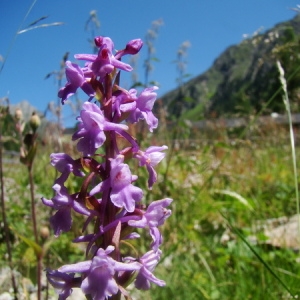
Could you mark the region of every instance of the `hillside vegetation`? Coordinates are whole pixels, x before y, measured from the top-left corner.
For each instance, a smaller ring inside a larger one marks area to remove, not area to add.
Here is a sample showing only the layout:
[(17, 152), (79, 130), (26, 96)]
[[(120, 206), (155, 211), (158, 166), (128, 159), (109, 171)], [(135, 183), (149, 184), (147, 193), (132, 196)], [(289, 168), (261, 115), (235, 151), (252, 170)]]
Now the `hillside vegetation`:
[(240, 44), (228, 47), (215, 61), (212, 66), (204, 73), (190, 80), (181, 88), (173, 90), (162, 97), (162, 101), (170, 116), (182, 115), (187, 119), (194, 121), (204, 119), (205, 117), (232, 116), (254, 114), (262, 110), (267, 103), (267, 108), (262, 111), (264, 115), (274, 111), (280, 113), (284, 111), (281, 95), (277, 92), (280, 88), (276, 60), (280, 61), (286, 73), (290, 98), (293, 112), (299, 110), (300, 98), (300, 90), (299, 86), (300, 78), (300, 14), (291, 20), (277, 25), (271, 29), (243, 40)]

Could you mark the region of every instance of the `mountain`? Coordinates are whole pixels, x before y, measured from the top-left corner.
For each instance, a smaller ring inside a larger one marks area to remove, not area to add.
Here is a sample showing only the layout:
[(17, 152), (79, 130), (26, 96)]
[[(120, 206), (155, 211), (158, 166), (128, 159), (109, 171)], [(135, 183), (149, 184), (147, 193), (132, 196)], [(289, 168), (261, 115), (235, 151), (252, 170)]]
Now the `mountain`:
[(227, 117), (255, 114), (263, 109), (263, 114), (274, 112), (282, 113), (284, 109), (280, 88), (279, 76), (276, 61), (279, 60), (285, 71), (285, 76), (288, 80), (288, 87), (292, 110), (299, 111), (300, 103), (300, 14), (295, 17), (289, 21), (278, 24), (271, 29), (246, 39), (237, 45), (230, 46), (216, 59), (211, 67), (205, 72), (187, 82), (182, 86), (164, 95), (161, 100), (171, 119), (180, 115), (187, 119), (195, 121), (210, 117), (216, 117), (220, 116)]

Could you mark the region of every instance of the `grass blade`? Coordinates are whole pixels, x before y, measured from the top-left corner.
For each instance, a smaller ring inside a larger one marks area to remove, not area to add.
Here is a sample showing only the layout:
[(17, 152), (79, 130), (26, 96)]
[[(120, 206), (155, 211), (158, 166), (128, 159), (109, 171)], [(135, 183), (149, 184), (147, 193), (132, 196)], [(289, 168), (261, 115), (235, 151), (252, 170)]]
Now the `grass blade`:
[(277, 62), (277, 66), (279, 73), (279, 78), (284, 93), (283, 97), (283, 101), (287, 112), (288, 118), (290, 137), (292, 156), (293, 167), (294, 177), (295, 190), (296, 200), (296, 204), (298, 219), (298, 234), (300, 237), (300, 218), (299, 197), (298, 183), (297, 168), (296, 154), (295, 147), (295, 140), (294, 136), (292, 119), (290, 105), (287, 89), (287, 84), (286, 80), (284, 76), (284, 70), (281, 65), (281, 64), (278, 60)]
[(18, 31), (17, 34), (21, 34), (29, 31), (32, 30), (45, 27), (58, 26), (60, 26), (64, 24), (63, 22), (55, 22), (53, 23), (43, 24), (30, 27)]
[(296, 298), (295, 297), (289, 288), (281, 279), (272, 269), (264, 260), (255, 250), (245, 238), (241, 232), (231, 224), (225, 216), (221, 213), (221, 214), (223, 217), (227, 222), (228, 227), (240, 238), (251, 251), (256, 257), (263, 265), (272, 275), (284, 288), (292, 297), (292, 298)]

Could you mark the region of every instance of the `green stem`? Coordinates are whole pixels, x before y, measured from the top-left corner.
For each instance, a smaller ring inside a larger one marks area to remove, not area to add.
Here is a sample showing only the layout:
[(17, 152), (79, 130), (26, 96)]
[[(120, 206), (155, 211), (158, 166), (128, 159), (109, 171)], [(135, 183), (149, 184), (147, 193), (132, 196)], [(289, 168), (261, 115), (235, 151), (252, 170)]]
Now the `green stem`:
[[(30, 186), (31, 204), (31, 213), (33, 229), (35, 242), (37, 244), (39, 244), (38, 237), (37, 225), (36, 216), (35, 197), (34, 196), (34, 183), (32, 171), (32, 162), (28, 168), (28, 173)], [(38, 288), (37, 293), (37, 299), (39, 300), (43, 299), (41, 297), (42, 286), (41, 285), (42, 263), (42, 254), (38, 254), (36, 255), (37, 261), (37, 284)]]
[(298, 186), (297, 165), (296, 154), (295, 145), (295, 141), (293, 129), (293, 125), (291, 112), (290, 105), (289, 96), (288, 98), (287, 84), (286, 80), (284, 76), (284, 71), (279, 61), (277, 61), (277, 65), (280, 75), (279, 77), (282, 87), (284, 93), (283, 98), (283, 102), (284, 102), (287, 113), (289, 126), (290, 137), (292, 156), (293, 167), (294, 177), (295, 192), (296, 200), (296, 208), (298, 219), (298, 234), (300, 237), (300, 206), (299, 193)]

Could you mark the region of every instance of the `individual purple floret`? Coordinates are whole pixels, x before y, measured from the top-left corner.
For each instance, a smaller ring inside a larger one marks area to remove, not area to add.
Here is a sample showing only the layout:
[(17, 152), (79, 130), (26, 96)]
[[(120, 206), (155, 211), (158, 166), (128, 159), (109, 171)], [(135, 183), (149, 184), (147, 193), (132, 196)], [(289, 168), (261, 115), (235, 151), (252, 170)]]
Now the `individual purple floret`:
[(140, 150), (134, 155), (139, 161), (139, 165), (142, 166), (146, 166), (148, 173), (149, 173), (148, 186), (149, 189), (152, 189), (153, 184), (157, 181), (157, 174), (154, 168), (165, 156), (165, 152), (160, 152), (169, 148), (165, 145), (160, 147), (156, 146), (151, 146), (144, 152)]
[(154, 91), (158, 89), (158, 87), (154, 86), (155, 87), (147, 88), (145, 89), (136, 100), (136, 108), (135, 110), (131, 112), (130, 116), (128, 117), (128, 121), (132, 123), (136, 123), (140, 120), (146, 119), (145, 120), (149, 127), (150, 132), (153, 132), (153, 129), (157, 128), (158, 124), (158, 119), (153, 115), (152, 111), (157, 95)]
[(41, 197), (44, 204), (57, 210), (57, 212), (50, 218), (50, 222), (54, 230), (55, 236), (59, 236), (62, 232), (66, 232), (70, 230), (72, 224), (71, 209), (73, 209), (79, 213), (88, 216), (92, 213), (84, 206), (76, 201), (76, 195), (69, 195), (66, 187), (60, 185), (56, 183), (53, 188), (56, 194), (51, 200), (45, 199), (47, 198)]
[(122, 62), (114, 57), (113, 53), (114, 45), (111, 39), (107, 37), (97, 37), (97, 44), (100, 48), (97, 55), (89, 54), (78, 54), (73, 57), (79, 60), (84, 60), (90, 62), (89, 68), (91, 69), (96, 77), (98, 76), (102, 79), (108, 74), (112, 73), (115, 68), (126, 71), (132, 71), (132, 67), (127, 64)]
[(51, 285), (55, 288), (59, 295), (59, 296), (58, 300), (64, 300), (68, 298), (70, 296), (72, 292), (72, 288), (80, 286), (76, 286), (76, 282), (74, 278), (75, 273), (72, 273), (68, 274), (60, 272), (56, 270), (47, 270), (47, 278)]
[(124, 50), (118, 51), (116, 55), (114, 56), (118, 59), (127, 54), (131, 54), (132, 55), (137, 54), (139, 52), (143, 45), (143, 43), (141, 39), (136, 39), (129, 41), (126, 46)]
[[(154, 276), (153, 272), (160, 259), (162, 252), (159, 248), (157, 251), (151, 250), (146, 253), (141, 257), (138, 260), (141, 265), (141, 267), (139, 270), (136, 278), (134, 284), (136, 288), (142, 290), (146, 290), (150, 289), (151, 285), (151, 282), (159, 286), (165, 286), (165, 282), (163, 280), (159, 279), (155, 276)], [(131, 261), (135, 261), (135, 259), (131, 257), (126, 257), (125, 260)]]
[(141, 269), (142, 265), (137, 262), (123, 263), (115, 260), (109, 256), (114, 250), (114, 246), (108, 246), (106, 250), (100, 248), (95, 255), (92, 260), (77, 263), (69, 265), (65, 265), (61, 267), (58, 271), (64, 273), (79, 273), (83, 274), (85, 279), (82, 281), (81, 288), (83, 292), (87, 295), (91, 295), (92, 299), (99, 300), (104, 300), (113, 295), (117, 294), (119, 290), (118, 284), (116, 282), (114, 276), (116, 272), (123, 272), (127, 271), (132, 272)]
[(136, 96), (137, 92), (135, 89), (131, 89), (128, 91), (118, 91), (117, 95), (113, 95), (112, 102), (112, 108), (115, 113), (117, 117), (119, 117), (124, 113), (128, 113), (135, 110), (136, 108)]
[(85, 176), (84, 175), (84, 172), (82, 170), (82, 166), (80, 162), (80, 160), (75, 160), (71, 158), (68, 154), (62, 153), (52, 153), (50, 156), (51, 161), (51, 165), (55, 167), (58, 171), (62, 173), (60, 177), (56, 180), (56, 183), (58, 183), (61, 185), (65, 184), (64, 183), (68, 178), (71, 172), (72, 173), (76, 176), (81, 177)]
[(92, 73), (86, 68), (81, 68), (77, 65), (68, 61), (66, 63), (66, 75), (68, 82), (65, 86), (59, 90), (58, 95), (62, 100), (62, 104), (70, 97), (75, 94), (78, 88), (81, 88), (91, 99), (94, 95), (94, 91), (89, 81), (90, 81)]
[(165, 221), (171, 214), (171, 210), (165, 208), (174, 200), (169, 198), (165, 198), (165, 199), (154, 201), (150, 204), (145, 212), (142, 212), (142, 218), (139, 220), (132, 220), (128, 221), (128, 224), (133, 227), (137, 227), (142, 228), (149, 227), (149, 231), (152, 238), (153, 242), (151, 246), (153, 250), (157, 250), (160, 245), (161, 245), (162, 241), (162, 237), (160, 231), (158, 230), (158, 226), (162, 226)]
[(127, 130), (129, 126), (122, 124), (117, 124), (107, 121), (104, 116), (102, 110), (98, 106), (93, 103), (85, 102), (83, 105), (83, 110), (81, 110), (80, 117), (78, 117), (79, 122), (79, 130), (73, 134), (72, 140), (80, 139), (77, 145), (77, 148), (81, 153), (82, 151), (84, 156), (89, 156), (95, 154), (96, 150), (102, 146), (106, 139), (106, 136), (104, 131), (108, 131), (112, 130), (117, 132), (123, 130)]
[(160, 259), (161, 254), (161, 250), (158, 249), (159, 250), (155, 251), (152, 250), (144, 254), (139, 260), (139, 261), (142, 265), (142, 267), (138, 273), (138, 274), (135, 281), (135, 285), (137, 289), (147, 290), (150, 288), (150, 284), (151, 282), (159, 286), (164, 286), (165, 282), (155, 277), (152, 272), (153, 272)]
[(104, 190), (111, 189), (111, 193), (110, 198), (112, 202), (115, 206), (120, 208), (124, 207), (128, 212), (134, 212), (135, 204), (141, 200), (143, 195), (143, 191), (139, 188), (132, 185), (132, 182), (136, 180), (136, 177), (132, 175), (130, 171), (129, 166), (123, 163), (124, 159), (124, 155), (118, 155), (116, 158), (111, 160), (111, 167), (110, 176), (109, 180), (103, 181), (99, 185), (95, 186), (93, 190), (91, 190), (90, 194), (93, 195)]

